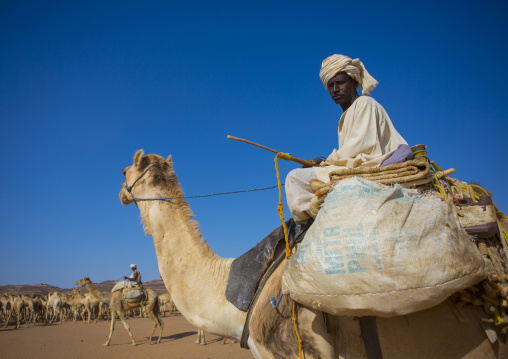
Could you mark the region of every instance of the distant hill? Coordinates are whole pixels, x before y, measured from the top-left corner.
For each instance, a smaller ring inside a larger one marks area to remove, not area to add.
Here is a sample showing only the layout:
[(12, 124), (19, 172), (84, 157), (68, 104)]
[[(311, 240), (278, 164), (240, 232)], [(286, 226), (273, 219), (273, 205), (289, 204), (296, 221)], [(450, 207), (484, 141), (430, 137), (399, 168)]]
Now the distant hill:
[[(35, 295), (37, 294), (42, 296), (46, 295), (50, 292), (71, 293), (73, 289), (61, 288), (47, 284), (38, 284), (36, 285), (8, 285), (0, 286), (0, 296), (1, 296), (7, 293), (12, 293), (18, 295)], [(145, 288), (153, 289), (159, 295), (167, 292), (167, 291), (162, 280), (154, 280), (142, 284)], [(110, 291), (117, 281), (109, 280), (101, 283), (96, 283), (97, 288), (102, 291)], [(87, 292), (86, 288), (74, 287), (79, 289), (82, 294)]]

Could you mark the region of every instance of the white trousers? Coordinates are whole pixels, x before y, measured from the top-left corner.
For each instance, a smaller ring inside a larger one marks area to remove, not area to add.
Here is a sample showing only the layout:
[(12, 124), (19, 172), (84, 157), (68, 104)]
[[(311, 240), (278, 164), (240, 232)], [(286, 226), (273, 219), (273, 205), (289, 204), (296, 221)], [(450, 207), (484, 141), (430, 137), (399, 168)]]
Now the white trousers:
[(310, 213), (310, 201), (315, 196), (310, 187), (310, 181), (318, 178), (313, 168), (298, 168), (289, 172), (286, 178), (285, 185), (286, 197), (289, 209), (295, 222), (305, 222), (312, 217), (308, 214)]

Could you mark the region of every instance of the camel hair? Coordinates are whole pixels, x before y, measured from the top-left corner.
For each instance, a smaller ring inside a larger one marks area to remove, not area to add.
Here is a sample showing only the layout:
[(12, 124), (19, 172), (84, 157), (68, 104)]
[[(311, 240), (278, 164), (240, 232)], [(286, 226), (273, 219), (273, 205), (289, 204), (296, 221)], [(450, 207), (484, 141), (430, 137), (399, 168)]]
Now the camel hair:
[[(238, 309), (224, 298), (230, 269), (233, 259), (224, 259), (215, 254), (203, 238), (187, 201), (181, 198), (174, 199), (141, 201), (133, 198), (157, 198), (180, 197), (184, 195), (174, 170), (171, 155), (166, 160), (158, 155), (150, 154), (145, 156), (142, 149), (134, 154), (133, 164), (122, 170), (126, 180), (119, 194), (121, 202), (125, 205), (135, 202), (140, 212), (145, 233), (152, 236), (160, 272), (166, 287), (179, 311), (193, 325), (210, 333), (240, 341), (247, 313)], [(476, 315), (477, 308), (461, 308), (461, 321), (457, 318), (456, 309), (450, 298), (435, 307), (408, 315), (377, 319), (381, 349), (386, 358), (508, 358), (507, 335), (495, 328), (499, 339), (494, 344), (490, 343)], [(249, 329), (248, 346), (256, 358), (296, 358), (299, 354), (299, 346), (291, 314), (293, 303), (288, 296), (284, 296), (277, 308), (273, 308), (269, 300), (271, 296), (278, 297), (281, 292), (281, 277), (285, 262), (283, 262), (267, 281), (252, 311)], [(328, 327), (321, 312), (296, 304), (295, 316), (305, 358), (367, 358), (359, 322), (354, 316), (328, 316)]]
[(131, 332), (130, 327), (125, 318), (125, 313), (130, 310), (136, 309), (141, 307), (143, 312), (151, 319), (154, 324), (151, 334), (147, 342), (150, 343), (156, 328), (158, 324), (160, 328), (159, 339), (154, 343), (156, 344), (160, 343), (164, 326), (164, 324), (160, 316), (159, 309), (159, 299), (156, 293), (150, 289), (145, 289), (148, 296), (145, 300), (137, 303), (130, 303), (123, 299), (123, 291), (119, 290), (112, 292), (103, 292), (97, 289), (96, 287), (89, 277), (85, 277), (79, 280), (74, 284), (84, 286), (90, 294), (100, 301), (108, 304), (111, 310), (111, 317), (112, 317), (109, 336), (104, 346), (109, 346), (114, 328), (117, 313), (132, 341), (132, 345), (137, 345)]

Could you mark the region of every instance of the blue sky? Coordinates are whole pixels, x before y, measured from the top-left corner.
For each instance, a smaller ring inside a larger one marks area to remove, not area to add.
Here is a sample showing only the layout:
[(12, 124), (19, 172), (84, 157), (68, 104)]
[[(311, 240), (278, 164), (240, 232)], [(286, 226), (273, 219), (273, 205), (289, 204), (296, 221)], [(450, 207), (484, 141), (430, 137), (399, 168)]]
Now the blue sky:
[[(318, 76), (322, 59), (337, 52), (359, 59), (380, 83), (371, 95), (384, 106), (397, 129), (410, 145), (425, 143), (429, 156), (443, 168), (456, 168), (455, 177), (465, 181), (479, 181), (494, 193), (494, 199), (500, 209), (508, 212), (508, 195), (503, 187), (508, 173), (504, 150), (508, 132), (506, 105), (508, 76), (503, 64), (508, 64), (506, 1), (427, 1), (423, 2), (267, 1), (246, 2), (226, 1), (106, 1), (69, 2), (20, 0), (0, 3), (0, 143), (4, 157), (0, 179), (2, 191), (0, 234), (3, 258), (0, 285), (48, 283), (68, 288), (85, 275), (98, 282), (130, 274), (129, 263), (137, 263), (145, 281), (159, 278), (153, 242), (143, 234), (138, 208), (121, 205), (117, 195), (124, 180), (121, 171), (131, 163), (135, 150), (173, 156), (176, 172), (187, 196), (272, 186), (276, 184), (272, 153), (225, 138), (229, 133), (302, 158), (325, 156), (338, 146), (337, 125), (342, 110), (330, 99)], [(268, 191), (189, 200), (205, 238), (221, 257), (239, 257), (280, 224), (277, 212), (278, 191)], [(289, 162), (280, 162), (282, 176), (299, 165)]]

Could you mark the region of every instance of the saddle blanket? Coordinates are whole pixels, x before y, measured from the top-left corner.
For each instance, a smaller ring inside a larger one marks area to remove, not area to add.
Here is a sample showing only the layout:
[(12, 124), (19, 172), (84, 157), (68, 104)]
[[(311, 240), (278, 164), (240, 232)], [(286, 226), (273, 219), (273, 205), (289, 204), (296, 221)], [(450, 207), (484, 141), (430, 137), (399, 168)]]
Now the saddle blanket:
[[(225, 294), (228, 301), (235, 305), (239, 309), (246, 312), (254, 295), (261, 277), (273, 260), (278, 245), (285, 246), (283, 226), (281, 225), (250, 250), (233, 261), (229, 275)], [(285, 222), (288, 232), (288, 237), (290, 245), (311, 225), (304, 225), (296, 223), (291, 219)]]

